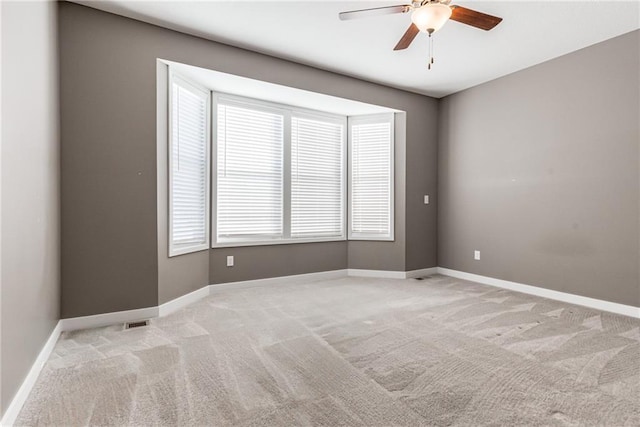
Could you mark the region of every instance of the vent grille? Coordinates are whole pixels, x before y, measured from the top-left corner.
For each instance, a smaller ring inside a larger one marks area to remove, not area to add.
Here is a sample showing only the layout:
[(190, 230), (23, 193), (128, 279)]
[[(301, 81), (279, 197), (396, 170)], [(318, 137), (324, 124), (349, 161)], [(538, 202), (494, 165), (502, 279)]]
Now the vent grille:
[(143, 320), (139, 321), (129, 322), (125, 323), (125, 329), (129, 329), (146, 326), (149, 324), (149, 320)]

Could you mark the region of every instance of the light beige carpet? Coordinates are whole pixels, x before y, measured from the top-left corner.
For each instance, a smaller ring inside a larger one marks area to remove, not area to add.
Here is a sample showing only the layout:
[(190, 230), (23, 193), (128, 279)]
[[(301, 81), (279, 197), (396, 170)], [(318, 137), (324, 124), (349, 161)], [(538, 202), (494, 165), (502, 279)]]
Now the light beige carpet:
[(223, 291), (167, 317), (152, 320), (150, 326), (129, 330), (114, 326), (63, 334), (18, 419), (18, 425), (195, 425), (286, 426), (309, 425), (345, 426), (438, 425), (575, 425), (640, 426), (640, 324), (638, 320), (440, 276), (421, 281), (348, 278), (321, 282)]

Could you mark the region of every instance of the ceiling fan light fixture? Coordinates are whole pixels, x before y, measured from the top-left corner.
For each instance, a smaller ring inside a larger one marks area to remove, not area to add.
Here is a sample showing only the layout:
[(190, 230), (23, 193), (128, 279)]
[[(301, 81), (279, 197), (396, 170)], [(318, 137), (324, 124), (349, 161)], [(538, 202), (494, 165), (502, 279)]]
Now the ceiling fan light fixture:
[(451, 17), (452, 9), (447, 5), (440, 3), (428, 3), (418, 8), (414, 9), (411, 16), (412, 21), (420, 31), (431, 34), (439, 30), (447, 21)]

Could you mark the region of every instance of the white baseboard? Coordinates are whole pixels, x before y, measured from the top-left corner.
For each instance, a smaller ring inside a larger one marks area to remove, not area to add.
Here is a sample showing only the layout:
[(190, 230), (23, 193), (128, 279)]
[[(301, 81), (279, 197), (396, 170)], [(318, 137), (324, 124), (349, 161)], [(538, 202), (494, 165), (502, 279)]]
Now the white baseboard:
[(106, 313), (95, 315), (62, 319), (60, 320), (62, 331), (68, 331), (108, 326), (114, 324), (127, 322), (146, 319), (157, 317), (159, 312), (159, 306), (123, 311)]
[(209, 285), (210, 294), (212, 294), (232, 288), (248, 288), (268, 285), (291, 284), (299, 282), (305, 282), (325, 280), (347, 277), (347, 272), (346, 268), (341, 270), (335, 270), (302, 274), (261, 279), (213, 284)]
[(32, 366), (16, 394), (8, 406), (0, 422), (0, 426), (13, 426), (19, 413), (27, 399), (42, 369), (49, 358), (62, 331), (61, 321), (59, 321), (54, 328), (41, 350)]
[(419, 277), (436, 274), (438, 270), (436, 266), (431, 268), (427, 268), (409, 271), (394, 271), (378, 270), (356, 269), (348, 269), (348, 276), (355, 277), (383, 278), (392, 279), (406, 279)]
[(132, 310), (99, 314), (88, 316), (61, 319), (61, 330), (66, 331), (93, 328), (168, 315), (211, 294), (232, 288), (248, 288), (260, 286), (271, 286), (281, 284), (290, 284), (298, 282), (308, 282), (341, 278), (346, 276), (399, 279), (413, 278), (436, 273), (437, 267), (404, 272), (396, 271), (353, 269), (344, 269), (285, 276), (208, 285), (158, 306)]
[(514, 282), (464, 272), (440, 267), (437, 270), (439, 274), (462, 279), (519, 292), (582, 306), (623, 315), (636, 318), (640, 318), (640, 307), (637, 307), (606, 301), (582, 296)]
[(406, 272), (400, 271), (371, 270), (363, 269), (348, 269), (348, 276), (355, 277), (381, 278), (394, 279), (406, 279)]
[(61, 331), (68, 331), (100, 327), (168, 315), (213, 293), (230, 288), (245, 288), (268, 285), (287, 284), (299, 282), (307, 282), (347, 277), (347, 269), (304, 274), (226, 283), (205, 286), (197, 290), (167, 302), (159, 306), (87, 316), (61, 319)]
[(190, 293), (169, 301), (163, 304), (158, 307), (158, 316), (162, 317), (172, 313), (209, 295), (209, 286), (205, 286), (201, 288)]
[(409, 271), (405, 272), (405, 278), (409, 279), (414, 278), (427, 276), (438, 273), (438, 267), (431, 267), (433, 268), (428, 268)]

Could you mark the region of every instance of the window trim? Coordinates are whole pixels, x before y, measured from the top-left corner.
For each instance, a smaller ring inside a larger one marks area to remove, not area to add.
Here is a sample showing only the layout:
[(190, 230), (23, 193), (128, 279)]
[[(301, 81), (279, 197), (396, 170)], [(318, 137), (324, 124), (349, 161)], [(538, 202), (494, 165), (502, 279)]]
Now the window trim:
[[(395, 113), (372, 114), (374, 115), (352, 116), (348, 117), (348, 156), (349, 160), (348, 167), (348, 222), (347, 226), (348, 230), (348, 240), (353, 241), (395, 241), (395, 138)], [(388, 122), (390, 125), (390, 133), (391, 137), (390, 146), (390, 191), (389, 196), (390, 200), (389, 209), (389, 235), (352, 233), (352, 215), (353, 211), (352, 206), (353, 199), (352, 198), (353, 192), (352, 188), (353, 170), (351, 166), (351, 160), (353, 156), (352, 132), (353, 126), (359, 124)]]
[(211, 174), (211, 102), (211, 91), (204, 87), (193, 82), (174, 72), (170, 68), (168, 82), (168, 139), (167, 143), (168, 187), (168, 257), (172, 257), (204, 250), (208, 250), (210, 246), (211, 210), (211, 180), (206, 178), (205, 187), (205, 242), (197, 244), (175, 244), (173, 240), (173, 146), (173, 84), (176, 83), (183, 86), (199, 95), (203, 95), (203, 99), (205, 99), (206, 116), (206, 150), (205, 154), (206, 164), (206, 170), (205, 175), (210, 178)]
[[(226, 239), (219, 242), (217, 234), (217, 125), (211, 126), (210, 155), (211, 160), (210, 181), (211, 191), (210, 248), (216, 248), (252, 246), (347, 241), (348, 215), (348, 188), (346, 180), (348, 175), (348, 117), (340, 115), (261, 100), (213, 91), (211, 98), (210, 117), (214, 115), (220, 102), (244, 108), (250, 108), (271, 113), (282, 114), (284, 122), (283, 161), (283, 238), (253, 240), (245, 239)], [(292, 120), (293, 116), (304, 118), (321, 120), (342, 125), (343, 129), (342, 160), (341, 176), (342, 184), (342, 231), (341, 236), (297, 238), (291, 236), (291, 150), (292, 136), (291, 132)]]

